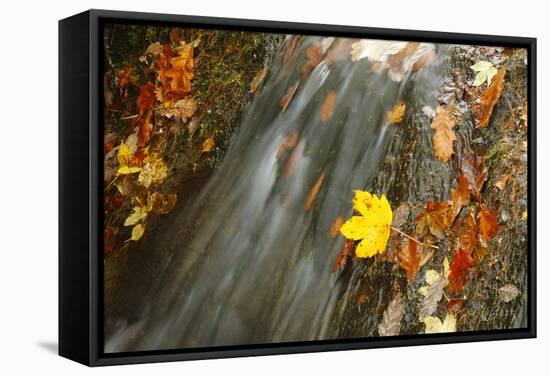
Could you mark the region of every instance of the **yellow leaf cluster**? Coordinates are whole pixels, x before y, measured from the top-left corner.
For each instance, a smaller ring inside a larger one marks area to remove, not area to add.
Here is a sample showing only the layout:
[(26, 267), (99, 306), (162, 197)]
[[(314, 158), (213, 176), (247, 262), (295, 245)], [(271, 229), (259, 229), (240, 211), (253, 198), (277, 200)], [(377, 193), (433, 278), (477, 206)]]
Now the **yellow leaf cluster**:
[(166, 164), (162, 158), (159, 154), (154, 153), (147, 157), (144, 161), (145, 162), (144, 166), (141, 170), (138, 179), (138, 183), (147, 188), (153, 185), (161, 183), (168, 175), (168, 168)]
[(384, 253), (390, 234), (390, 226), (392, 222), (392, 209), (385, 195), (379, 197), (366, 191), (356, 190), (353, 202), (354, 209), (361, 215), (354, 216), (344, 223), (340, 230), (341, 234), (348, 239), (360, 241), (356, 249), (356, 256), (364, 258), (371, 257), (379, 253)]
[(117, 172), (118, 175), (123, 175), (136, 173), (140, 171), (140, 167), (129, 166), (132, 160), (134, 154), (132, 150), (128, 145), (121, 141), (118, 152), (118, 156), (119, 168)]

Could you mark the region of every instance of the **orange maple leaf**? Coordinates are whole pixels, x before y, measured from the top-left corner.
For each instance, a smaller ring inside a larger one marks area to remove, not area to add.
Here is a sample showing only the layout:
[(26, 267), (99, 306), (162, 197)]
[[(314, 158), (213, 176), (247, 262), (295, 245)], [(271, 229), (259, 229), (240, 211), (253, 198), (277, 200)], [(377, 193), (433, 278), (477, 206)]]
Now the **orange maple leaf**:
[(479, 225), (479, 232), (482, 240), (486, 241), (490, 239), (495, 236), (498, 231), (499, 227), (497, 221), (496, 216), (489, 211), (485, 206), (482, 206), (480, 212), (478, 213)]

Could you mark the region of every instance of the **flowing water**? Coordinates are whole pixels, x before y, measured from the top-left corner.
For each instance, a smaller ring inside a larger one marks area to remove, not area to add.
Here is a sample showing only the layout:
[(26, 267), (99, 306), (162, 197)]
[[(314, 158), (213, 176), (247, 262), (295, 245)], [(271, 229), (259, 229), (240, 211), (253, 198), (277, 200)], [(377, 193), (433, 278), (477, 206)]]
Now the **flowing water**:
[[(398, 71), (389, 71), (387, 57), (395, 46), (395, 42), (374, 41), (365, 46), (366, 52), (355, 61), (348, 59), (323, 59), (306, 78), (300, 78), (306, 49), (315, 43), (320, 43), (323, 49), (337, 51), (336, 42), (345, 45), (346, 41), (310, 36), (301, 38), (295, 49), (289, 46), (296, 41), (289, 36), (275, 58), (260, 92), (247, 109), (223, 160), (200, 193), (166, 228), (159, 229), (164, 235), (151, 247), (150, 252), (163, 255), (161, 279), (154, 289), (153, 297), (140, 314), (142, 320), (107, 337), (106, 352), (147, 350), (329, 339), (338, 331), (331, 327), (338, 316), (337, 304), (348, 288), (331, 269), (344, 241), (341, 236), (331, 237), (328, 232), (336, 217), (351, 217), (353, 191), (360, 188), (384, 194), (399, 179), (389, 157), (398, 152), (401, 144), (395, 136), (399, 126), (388, 124), (387, 114), (398, 101), (405, 99), (408, 106), (435, 105), (447, 53), (440, 46), (422, 45), (417, 48), (436, 54), (431, 64), (412, 74), (414, 59), (400, 63)], [(322, 103), (331, 90), (337, 94), (331, 118), (325, 123), (320, 118)], [(283, 113), (278, 101), (297, 80), (300, 85)]]

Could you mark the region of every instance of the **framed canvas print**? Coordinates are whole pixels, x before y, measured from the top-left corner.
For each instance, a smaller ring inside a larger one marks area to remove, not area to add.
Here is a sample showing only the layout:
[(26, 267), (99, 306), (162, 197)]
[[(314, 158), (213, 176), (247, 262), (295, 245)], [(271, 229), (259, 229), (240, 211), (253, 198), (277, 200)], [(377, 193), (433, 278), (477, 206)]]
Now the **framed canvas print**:
[(100, 365), (523, 338), (536, 336), (535, 220), (536, 40), (529, 38), (430, 32), (91, 10), (59, 22), (60, 205), (59, 354), (87, 365)]

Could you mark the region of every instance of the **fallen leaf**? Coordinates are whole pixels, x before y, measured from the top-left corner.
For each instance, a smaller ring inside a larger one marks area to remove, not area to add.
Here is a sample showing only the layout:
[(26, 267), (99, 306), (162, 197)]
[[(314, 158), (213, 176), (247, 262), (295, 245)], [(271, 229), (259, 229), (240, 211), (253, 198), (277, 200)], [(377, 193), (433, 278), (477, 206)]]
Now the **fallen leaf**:
[(461, 172), (467, 179), (472, 196), (476, 201), (480, 202), (482, 189), (488, 177), (488, 169), (485, 163), (485, 157), (481, 157), (472, 152), (464, 154), (461, 164)]
[(449, 212), (449, 223), (452, 223), (463, 207), (467, 206), (470, 200), (470, 194), (468, 180), (464, 175), (460, 175), (457, 179), (457, 188), (452, 190), (451, 195), (451, 208)]
[(431, 317), (425, 317), (423, 321), (425, 325), (425, 333), (428, 334), (437, 333), (441, 333), (456, 332), (456, 318), (454, 314), (448, 313), (442, 323), (439, 318), (430, 316)]
[(122, 141), (118, 149), (118, 155), (117, 155), (119, 166), (126, 166), (130, 164), (133, 158), (133, 152), (131, 148), (123, 141)]
[(308, 77), (317, 65), (321, 62), (322, 54), (322, 48), (321, 43), (315, 42), (305, 50), (305, 52), (307, 59), (302, 67), (301, 72), (301, 76), (303, 80)]
[(158, 56), (162, 51), (162, 47), (161, 43), (157, 41), (158, 42), (151, 43), (147, 48), (144, 53), (140, 56), (138, 60), (143, 63), (147, 63), (147, 56)]
[(486, 207), (482, 205), (480, 212), (478, 213), (479, 225), (479, 232), (482, 240), (486, 241), (490, 239), (495, 236), (498, 231), (499, 227), (496, 216), (489, 211)]
[(394, 105), (394, 106), (391, 111), (388, 111), (387, 114), (388, 122), (391, 124), (397, 124), (401, 123), (404, 118), (405, 110), (406, 110), (406, 106), (404, 102), (401, 101)]
[(449, 218), (449, 212), (452, 206), (447, 202), (428, 202), (424, 211), (419, 214), (416, 218), (416, 233), (420, 235), (425, 235), (429, 231), (433, 235), (439, 239), (443, 239), (445, 231), (450, 227)]
[(355, 251), (355, 244), (353, 240), (346, 239), (341, 249), (336, 258), (332, 271), (335, 272), (342, 269), (346, 266), (348, 261), (353, 255)]
[(152, 120), (152, 113), (148, 112), (146, 116), (140, 120), (138, 124), (139, 128), (137, 136), (139, 146), (144, 147), (149, 141), (154, 131), (154, 128)]
[(477, 127), (484, 128), (488, 126), (493, 110), (501, 95), (504, 85), (504, 80), (506, 71), (505, 67), (501, 67), (493, 78), (491, 83), (480, 97), (480, 103), (473, 107), (473, 111), (475, 118)]
[(135, 166), (129, 166), (132, 162), (134, 154), (128, 145), (123, 142), (120, 143), (118, 150), (118, 157), (119, 167), (117, 171), (117, 175), (121, 175), (132, 174), (139, 172), (142, 168)]
[(474, 81), (473, 86), (481, 86), (484, 82), (491, 83), (492, 78), (496, 75), (498, 71), (493, 65), (493, 64), (487, 61), (477, 61), (479, 62), (469, 67), (476, 72), (477, 72)]
[(292, 149), (296, 146), (297, 142), (298, 142), (299, 136), (297, 132), (290, 132), (285, 138), (278, 149), (275, 156), (276, 160), (280, 159), (280, 158), (285, 151)]
[(448, 106), (438, 106), (436, 109), (436, 115), (431, 124), (431, 128), (435, 130), (432, 140), (432, 145), (435, 157), (439, 160), (444, 163), (448, 162), (454, 152), (453, 148), (453, 144), (456, 139), (456, 135), (454, 134), (453, 129), (456, 124), (457, 120), (453, 113), (453, 109)]
[(421, 321), (425, 318), (432, 315), (437, 310), (437, 306), (443, 295), (443, 290), (448, 284), (448, 282), (444, 275), (441, 274), (434, 270), (429, 270), (425, 272), (427, 286), (422, 287), (418, 290), (424, 296), (420, 304), (419, 317)]
[(214, 148), (216, 144), (215, 143), (214, 135), (213, 135), (209, 137), (203, 142), (203, 143), (201, 147), (200, 154), (206, 153), (210, 152)]
[(159, 192), (155, 192), (148, 197), (148, 206), (153, 213), (159, 215), (163, 215), (168, 213), (172, 210), (176, 203), (177, 199), (177, 193), (172, 193), (167, 195), (163, 195), (163, 194)]
[(186, 97), (175, 102), (168, 108), (164, 108), (159, 111), (160, 115), (170, 119), (174, 118), (176, 120), (181, 121), (185, 123), (187, 120), (193, 116), (197, 108), (196, 102), (194, 98), (187, 95)]
[(403, 300), (401, 294), (397, 294), (393, 300), (389, 303), (387, 308), (383, 314), (382, 321), (378, 325), (378, 332), (380, 336), (394, 336), (400, 334), (401, 326), (401, 321), (404, 314), (405, 309), (405, 305)]
[(285, 112), (289, 104), (298, 88), (300, 84), (300, 81), (296, 81), (294, 84), (289, 87), (286, 93), (281, 99), (279, 103), (280, 108), (281, 112)]
[(169, 59), (171, 66), (171, 68), (166, 71), (165, 76), (170, 79), (170, 93), (173, 98), (180, 98), (187, 94), (191, 91), (191, 81), (194, 76), (192, 71), (193, 67), (193, 50), (194, 46), (192, 42), (188, 44), (183, 43), (183, 45), (177, 49), (177, 56), (173, 57)]
[(132, 209), (132, 213), (125, 219), (124, 226), (133, 226), (143, 221), (148, 216), (148, 212), (149, 212), (148, 208), (144, 206), (136, 206)]
[(340, 234), (340, 229), (344, 222), (344, 220), (342, 216), (337, 216), (334, 221), (330, 228), (329, 233), (332, 238), (334, 238)]
[(155, 153), (150, 155), (145, 159), (144, 163), (144, 167), (142, 168), (138, 177), (138, 183), (147, 188), (151, 186), (156, 185), (164, 181), (168, 175), (168, 168), (166, 164), (160, 155)]
[(133, 227), (130, 240), (134, 241), (138, 241), (143, 236), (145, 229), (145, 225), (143, 224), (138, 224)]
[(144, 113), (148, 111), (154, 106), (155, 99), (155, 87), (152, 82), (147, 82), (147, 84), (140, 86), (139, 90), (139, 94), (136, 100), (136, 103), (138, 110), (139, 115), (143, 115)]
[(404, 224), (406, 223), (409, 217), (411, 205), (409, 202), (405, 202), (400, 205), (393, 211), (393, 215), (392, 226), (396, 228), (400, 228)]
[(326, 96), (322, 105), (320, 115), (320, 119), (323, 124), (326, 124), (332, 115), (337, 95), (335, 91), (331, 89)]
[(348, 239), (356, 240), (360, 240), (356, 250), (357, 257), (365, 258), (384, 253), (390, 233), (390, 226), (392, 222), (392, 209), (385, 195), (377, 196), (366, 191), (356, 190), (353, 202), (354, 210), (360, 214), (359, 216), (354, 216), (342, 225), (341, 231), (342, 235)]
[(405, 271), (408, 282), (412, 282), (420, 268), (420, 257), (417, 251), (417, 243), (407, 238), (401, 245), (399, 249), (398, 256), (399, 264), (401, 268)]
[(520, 292), (517, 287), (511, 284), (507, 284), (499, 289), (498, 293), (500, 300), (506, 303), (507, 303), (515, 299), (519, 296)]
[(460, 248), (471, 254), (473, 252), (477, 249), (478, 228), (477, 226), (475, 214), (473, 208), (469, 208), (467, 213), (465, 217), (458, 221), (456, 225), (453, 227), (454, 233), (457, 237), (459, 244), (459, 248)]
[(450, 265), (449, 284), (449, 291), (457, 293), (462, 291), (467, 280), (469, 271), (475, 264), (474, 260), (469, 253), (462, 249), (459, 249), (455, 255)]
[(317, 179), (315, 183), (308, 193), (305, 205), (305, 212), (310, 211), (321, 187), (324, 180), (325, 174), (325, 170), (323, 170)]

